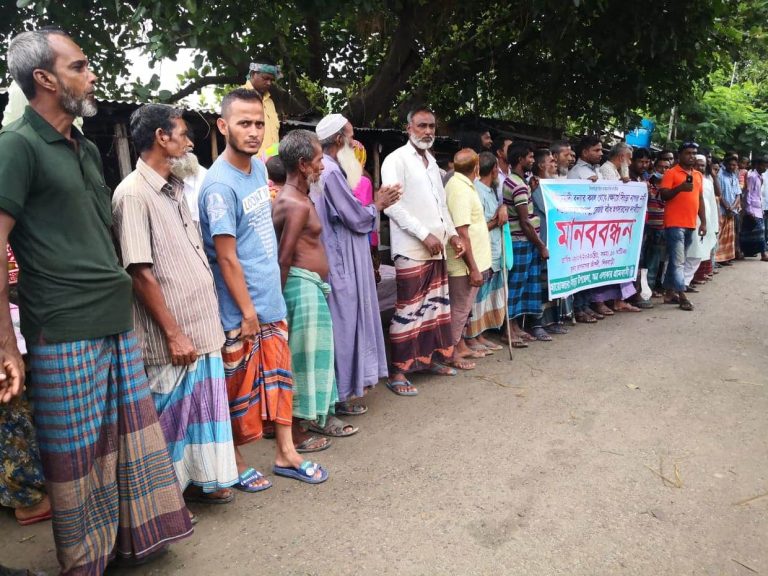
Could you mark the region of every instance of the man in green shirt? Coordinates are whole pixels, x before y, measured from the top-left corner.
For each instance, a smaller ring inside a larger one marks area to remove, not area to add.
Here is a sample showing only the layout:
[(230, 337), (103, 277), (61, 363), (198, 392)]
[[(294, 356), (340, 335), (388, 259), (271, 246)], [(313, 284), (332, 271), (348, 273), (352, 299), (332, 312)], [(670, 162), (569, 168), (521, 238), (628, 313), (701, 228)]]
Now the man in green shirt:
[[(120, 267), (111, 238), (111, 192), (105, 184), (98, 149), (71, 125), (76, 116), (90, 117), (95, 114), (94, 88), (96, 79), (82, 50), (62, 31), (49, 29), (18, 34), (11, 42), (7, 56), (9, 71), (30, 102), (22, 117), (0, 132), (0, 246), (10, 240), (21, 269), (19, 291), (22, 332), (28, 344), (35, 421), (42, 463), (52, 501), (54, 533), (61, 573), (102, 573), (111, 556), (140, 561), (165, 548), (166, 544), (191, 533), (191, 525), (167, 452), (165, 440), (152, 401), (131, 321), (131, 280)], [(9, 313), (7, 274), (0, 279), (0, 350), (5, 358), (19, 359)]]

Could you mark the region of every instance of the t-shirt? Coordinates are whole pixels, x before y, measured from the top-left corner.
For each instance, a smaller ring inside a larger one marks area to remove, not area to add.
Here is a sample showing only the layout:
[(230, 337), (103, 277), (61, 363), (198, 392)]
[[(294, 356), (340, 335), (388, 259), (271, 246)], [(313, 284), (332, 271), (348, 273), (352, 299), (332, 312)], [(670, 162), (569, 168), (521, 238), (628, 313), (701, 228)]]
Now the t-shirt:
[(111, 192), (104, 180), (98, 148), (74, 127), (71, 133), (77, 148), (29, 106), (22, 117), (1, 130), (0, 138), (0, 208), (15, 219), (16, 223), (10, 235), (10, 243), (20, 266), (19, 293), (22, 333), (29, 344), (67, 342), (99, 338), (127, 331), (132, 328), (132, 280), (119, 264), (111, 234)]
[(260, 323), (270, 323), (283, 320), (287, 314), (281, 288), (280, 270), (277, 257), (277, 241), (272, 221), (270, 197), (265, 165), (254, 157), (251, 161), (251, 171), (249, 175), (233, 167), (220, 156), (210, 168), (203, 183), (199, 197), (199, 216), (205, 251), (210, 263), (217, 289), (221, 319), (224, 330), (233, 330), (240, 327), (242, 320), (241, 312), (226, 286), (217, 258), (213, 240), (214, 236), (225, 235), (236, 238), (237, 256), (242, 267), (248, 290)]
[[(665, 201), (664, 216), (664, 228), (676, 227), (696, 229), (700, 195), (702, 191), (702, 174), (695, 169), (690, 174), (693, 178), (693, 190), (688, 192), (680, 192), (673, 199)], [(689, 173), (678, 164), (666, 171), (659, 186), (660, 189), (673, 189), (686, 181)]]
[(538, 235), (540, 228), (540, 219), (536, 214), (531, 192), (529, 187), (521, 177), (513, 173), (505, 179), (503, 187), (503, 201), (508, 209), (508, 219), (511, 235), (513, 240), (521, 241), (527, 239), (521, 228), (519, 216), (515, 207), (522, 205), (528, 205), (528, 219)]
[[(455, 227), (468, 226), (468, 232), (473, 256), (479, 271), (484, 272), (492, 267), (490, 241), (482, 203), (469, 178), (458, 172), (448, 181), (445, 188), (447, 205)], [(469, 274), (469, 270), (463, 258), (456, 258), (454, 248), (449, 244), (446, 251), (447, 259), (447, 269), (449, 276), (465, 276)]]

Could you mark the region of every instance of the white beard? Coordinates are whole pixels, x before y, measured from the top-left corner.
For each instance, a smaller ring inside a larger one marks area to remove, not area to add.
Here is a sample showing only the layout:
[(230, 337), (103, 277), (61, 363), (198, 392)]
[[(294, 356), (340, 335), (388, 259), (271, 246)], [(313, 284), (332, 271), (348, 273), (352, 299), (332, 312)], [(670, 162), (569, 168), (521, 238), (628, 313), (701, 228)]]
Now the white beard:
[(197, 157), (193, 153), (189, 152), (178, 158), (170, 158), (169, 162), (172, 174), (182, 180), (197, 174), (199, 169), (199, 165)]
[(60, 103), (63, 109), (68, 113), (76, 117), (91, 117), (97, 114), (97, 107), (95, 103), (92, 99), (86, 97), (79, 99), (70, 91), (66, 87), (62, 86)]
[(421, 150), (427, 150), (431, 148), (434, 143), (434, 138), (430, 137), (426, 137), (423, 139), (418, 139), (414, 136), (412, 134), (409, 138), (410, 142), (417, 148)]
[(363, 168), (354, 153), (354, 148), (345, 140), (344, 146), (339, 149), (337, 153), (337, 160), (341, 168), (346, 174), (347, 182), (352, 190), (356, 188), (362, 178), (363, 172)]

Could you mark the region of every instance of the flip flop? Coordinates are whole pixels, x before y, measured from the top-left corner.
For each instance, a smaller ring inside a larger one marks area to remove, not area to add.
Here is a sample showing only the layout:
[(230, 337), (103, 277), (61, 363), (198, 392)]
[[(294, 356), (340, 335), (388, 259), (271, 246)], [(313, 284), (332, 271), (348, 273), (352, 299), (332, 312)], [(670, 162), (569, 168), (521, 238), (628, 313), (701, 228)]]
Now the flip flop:
[(491, 342), (487, 344), (483, 344), (483, 345), (487, 350), (494, 351), (499, 351), (504, 349), (504, 347), (498, 344), (496, 344)]
[(478, 345), (474, 346), (467, 346), (473, 353), (480, 354), (480, 356), (466, 355), (465, 357), (479, 358), (494, 354), (492, 350), (488, 347), (484, 345)]
[(448, 376), (453, 376), (457, 375), (457, 371), (453, 368), (439, 362), (432, 362), (428, 368), (427, 367), (427, 372), (435, 375)]
[[(284, 467), (273, 465), (273, 473), (280, 476), (297, 480), (311, 484), (319, 484), (328, 480), (328, 472), (320, 465), (307, 460), (302, 463), (299, 467)], [(315, 473), (319, 470), (321, 471), (321, 477), (317, 479), (314, 478)]]
[[(310, 422), (307, 428), (309, 431), (324, 435), (324, 436), (339, 437), (348, 437), (356, 434), (359, 430), (359, 428), (346, 423), (334, 416), (329, 416), (327, 419), (326, 425), (322, 427), (315, 421)], [(350, 431), (344, 431), (348, 427), (353, 429)]]
[(414, 396), (418, 395), (418, 390), (414, 388), (413, 390), (409, 391), (402, 391), (397, 388), (406, 387), (414, 387), (408, 380), (400, 381), (394, 381), (388, 380), (386, 384), (387, 388), (389, 389), (394, 393), (399, 396)]
[(451, 361), (452, 366), (459, 369), (464, 370), (472, 370), (476, 368), (476, 363), (467, 360), (463, 357), (459, 357)]
[(234, 500), (234, 494), (230, 492), (229, 496), (223, 498), (211, 497), (212, 493), (207, 493), (200, 491), (195, 491), (194, 493), (188, 496), (184, 494), (184, 500), (189, 503), (211, 504), (216, 505), (226, 504)]
[(17, 518), (16, 520), (18, 524), (22, 526), (26, 526), (45, 521), (52, 519), (52, 512), (50, 509), (47, 511), (21, 520)]
[(520, 339), (515, 339), (511, 340), (510, 345), (514, 348), (518, 349), (527, 348), (529, 347), (528, 343)]
[(682, 299), (679, 305), (680, 309), (687, 311), (693, 311), (694, 307), (691, 301), (686, 299)]
[(249, 468), (239, 475), (239, 482), (233, 486), (236, 489), (246, 492), (253, 493), (262, 491), (272, 487), (272, 484), (269, 480), (267, 484), (260, 486), (250, 486), (253, 482), (264, 478), (263, 474), (257, 471), (253, 468)]
[(552, 338), (543, 327), (538, 326), (531, 329), (531, 334), (537, 341), (548, 342), (553, 340)]
[(599, 321), (595, 317), (585, 312), (577, 312), (575, 315), (575, 319), (577, 323), (596, 323)]
[(548, 333), (553, 334), (561, 335), (568, 334), (568, 329), (563, 326), (559, 324), (554, 324), (543, 327)]
[(368, 407), (364, 405), (351, 403), (352, 402), (337, 402), (335, 406), (335, 413), (339, 415), (350, 416), (356, 416), (364, 414), (368, 412)]
[[(325, 438), (320, 438), (316, 436), (311, 436), (294, 447), (298, 453), (308, 453), (319, 452), (330, 448), (332, 443), (329, 439)], [(326, 442), (318, 447), (311, 448), (310, 446), (319, 440), (323, 440)]]

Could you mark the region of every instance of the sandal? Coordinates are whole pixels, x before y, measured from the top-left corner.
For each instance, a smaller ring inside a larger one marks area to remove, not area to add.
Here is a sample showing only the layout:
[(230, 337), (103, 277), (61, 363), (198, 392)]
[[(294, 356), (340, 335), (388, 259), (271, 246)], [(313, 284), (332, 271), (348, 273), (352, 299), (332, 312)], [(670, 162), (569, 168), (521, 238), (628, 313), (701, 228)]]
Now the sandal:
[(680, 304), (680, 299), (678, 295), (675, 295), (671, 296), (664, 296), (663, 304)]
[(635, 306), (625, 302), (621, 307), (614, 308), (616, 313), (635, 312), (641, 312), (641, 309)]
[[(276, 465), (273, 466), (273, 473), (277, 475), (293, 479), (312, 484), (319, 484), (328, 480), (328, 472), (320, 465), (309, 461), (305, 461), (298, 467), (284, 467)], [(321, 471), (321, 475), (318, 479), (314, 477), (317, 471)]]
[(463, 370), (473, 370), (477, 365), (473, 362), (465, 360), (463, 357), (457, 357), (451, 361), (451, 365), (456, 368)]
[(575, 312), (575, 319), (577, 323), (597, 323), (598, 320), (592, 315), (582, 311), (583, 312)]
[(332, 415), (327, 418), (326, 425), (322, 427), (315, 421), (309, 422), (307, 429), (312, 432), (332, 437), (348, 437), (356, 434), (359, 430), (359, 428), (344, 422), (338, 418)]
[(514, 339), (510, 341), (510, 345), (514, 348), (522, 349), (523, 348), (527, 348), (529, 347), (528, 343), (518, 338), (519, 339)]
[(241, 491), (253, 493), (262, 491), (272, 487), (272, 483), (268, 480), (266, 484), (260, 485), (254, 484), (265, 477), (253, 468), (248, 468), (239, 475), (239, 482), (233, 486), (235, 488)]
[(487, 343), (481, 345), (483, 346), (488, 350), (492, 352), (499, 351), (504, 349), (504, 347), (500, 345), (486, 340)]
[(427, 369), (427, 373), (428, 372), (435, 375), (448, 376), (453, 376), (457, 375), (457, 371), (453, 368), (442, 363), (433, 361)]
[[(331, 439), (311, 435), (303, 441), (296, 445), (295, 448), (298, 453), (308, 453), (319, 452), (330, 448), (331, 444)], [(312, 446), (319, 441), (323, 442), (320, 445)]]
[(604, 302), (592, 303), (592, 311), (599, 317), (600, 315), (605, 316), (610, 316), (614, 315), (614, 311), (609, 308)]
[[(414, 396), (418, 395), (418, 390), (412, 385), (410, 381), (406, 380), (388, 380), (386, 384), (387, 388), (389, 389), (394, 393), (399, 396)], [(411, 388), (411, 390), (404, 390), (407, 388)]]
[(534, 340), (545, 342), (552, 341), (552, 338), (543, 327), (537, 326), (531, 329), (530, 335), (536, 339)]
[[(203, 492), (203, 490), (199, 487), (193, 486), (194, 489), (188, 494), (186, 489), (184, 495), (184, 500), (189, 503), (211, 504), (218, 505), (230, 503), (234, 498), (232, 490), (224, 489), (210, 493)], [(228, 490), (228, 495), (223, 497), (218, 497), (213, 495), (224, 490)]]
[(356, 416), (364, 414), (368, 412), (368, 407), (364, 405), (351, 403), (353, 402), (345, 401), (347, 402), (337, 402), (335, 406), (335, 412), (337, 415), (352, 416)]
[(679, 305), (680, 309), (687, 311), (691, 311), (695, 309), (691, 301), (687, 299), (681, 299)]
[(532, 342), (537, 341), (537, 338), (533, 336), (527, 332), (521, 330), (520, 335), (520, 339), (521, 339), (525, 342)]
[(549, 334), (553, 334), (560, 335), (568, 334), (569, 330), (559, 323), (555, 323), (544, 327), (544, 328)]

